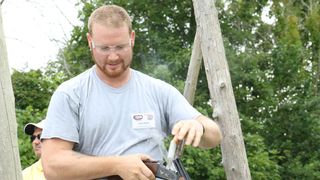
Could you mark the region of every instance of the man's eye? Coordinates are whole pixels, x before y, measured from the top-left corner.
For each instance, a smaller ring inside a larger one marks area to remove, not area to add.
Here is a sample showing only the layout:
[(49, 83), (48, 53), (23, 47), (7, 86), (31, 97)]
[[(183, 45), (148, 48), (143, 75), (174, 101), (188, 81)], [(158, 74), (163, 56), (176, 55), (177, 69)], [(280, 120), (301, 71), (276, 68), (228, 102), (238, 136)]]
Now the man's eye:
[(116, 46), (115, 49), (118, 50), (122, 50), (124, 47), (124, 45), (118, 45), (120, 46)]
[(106, 51), (110, 50), (111, 49), (107, 46), (102, 46), (104, 47), (100, 47), (101, 50)]

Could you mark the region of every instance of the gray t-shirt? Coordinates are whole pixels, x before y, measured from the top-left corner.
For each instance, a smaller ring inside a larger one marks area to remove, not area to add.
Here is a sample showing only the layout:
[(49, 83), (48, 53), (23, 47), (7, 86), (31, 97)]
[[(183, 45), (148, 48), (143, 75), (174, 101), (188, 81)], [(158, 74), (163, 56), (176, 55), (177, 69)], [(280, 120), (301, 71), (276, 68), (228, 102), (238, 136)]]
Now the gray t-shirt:
[(59, 138), (76, 143), (74, 150), (89, 155), (103, 156), (112, 155), (120, 155), (140, 153), (144, 153), (149, 155), (156, 160), (162, 160), (163, 156), (160, 149), (159, 144), (166, 136), (170, 134), (174, 124), (180, 120), (195, 118), (201, 114), (190, 105), (178, 90), (169, 84), (157, 79), (151, 77), (135, 70), (131, 69), (131, 77), (128, 83), (119, 88), (114, 88), (106, 84), (99, 79), (94, 66), (79, 75), (61, 84), (54, 93), (51, 99), (41, 139), (55, 138)]

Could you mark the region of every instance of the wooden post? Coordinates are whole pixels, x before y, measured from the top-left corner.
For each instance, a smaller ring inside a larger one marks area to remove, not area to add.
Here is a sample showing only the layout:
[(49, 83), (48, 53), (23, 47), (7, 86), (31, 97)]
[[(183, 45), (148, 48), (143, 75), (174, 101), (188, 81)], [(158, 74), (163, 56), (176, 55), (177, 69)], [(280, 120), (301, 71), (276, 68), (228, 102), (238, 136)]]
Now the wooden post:
[(202, 55), (201, 50), (199, 37), (198, 37), (197, 33), (196, 33), (193, 46), (192, 53), (188, 70), (188, 72), (186, 80), (183, 94), (190, 104), (193, 104), (194, 100), (195, 93), (197, 85), (197, 81), (199, 73), (201, 67)]
[(222, 130), (223, 139), (221, 144), (222, 154), (222, 161), (226, 174), (228, 180), (247, 180), (251, 179), (243, 138), (239, 117), (232, 87), (230, 75), (224, 48), (223, 41), (218, 18), (218, 14), (216, 9), (214, 0), (193, 0), (193, 4), (195, 13), (198, 34), (200, 38), (202, 53), (212, 102), (212, 106), (214, 111), (213, 118), (217, 120)]
[(15, 111), (14, 98), (9, 68), (7, 60), (7, 55), (3, 29), (2, 24), (2, 15), (1, 4), (0, 7), (0, 143), (0, 179), (14, 179), (18, 180), (22, 179), (21, 168), (20, 162), (18, 145), (17, 136), (17, 126), (15, 116)]

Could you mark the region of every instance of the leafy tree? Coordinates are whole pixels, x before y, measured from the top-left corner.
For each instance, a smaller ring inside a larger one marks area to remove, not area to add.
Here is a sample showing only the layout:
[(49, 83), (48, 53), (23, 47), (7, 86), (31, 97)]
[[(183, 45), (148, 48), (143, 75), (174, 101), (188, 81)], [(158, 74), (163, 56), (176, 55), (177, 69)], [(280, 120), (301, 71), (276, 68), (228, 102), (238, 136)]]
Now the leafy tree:
[(12, 78), (13, 88), (14, 91), (16, 108), (19, 109), (25, 109), (29, 106), (32, 106), (33, 108), (41, 110), (46, 108), (48, 106), (50, 98), (52, 94), (56, 87), (52, 87), (50, 80), (46, 78), (41, 70), (31, 70), (28, 72), (21, 72), (14, 70), (14, 71), (11, 77)]

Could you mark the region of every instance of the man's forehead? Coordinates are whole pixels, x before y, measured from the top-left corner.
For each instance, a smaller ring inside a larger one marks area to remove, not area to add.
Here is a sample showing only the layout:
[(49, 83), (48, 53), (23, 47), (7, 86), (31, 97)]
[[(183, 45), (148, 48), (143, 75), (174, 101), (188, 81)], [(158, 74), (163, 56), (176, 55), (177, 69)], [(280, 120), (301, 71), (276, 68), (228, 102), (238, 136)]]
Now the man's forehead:
[(108, 27), (98, 24), (96, 24), (92, 30), (92, 32), (91, 37), (95, 39), (96, 40), (103, 41), (107, 39), (110, 40), (114, 40), (116, 41), (117, 39), (121, 41), (124, 39), (130, 38), (130, 35), (129, 30), (127, 26), (122, 26), (118, 28), (114, 27)]
[(126, 23), (123, 22), (123, 23), (114, 24), (106, 22), (95, 22), (94, 24), (93, 22), (92, 28), (92, 32), (97, 31), (105, 30), (110, 29), (122, 29), (127, 30), (128, 34), (129, 32), (129, 28)]

